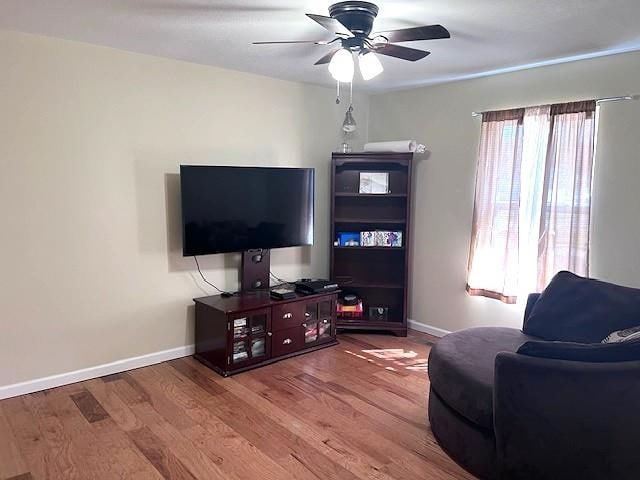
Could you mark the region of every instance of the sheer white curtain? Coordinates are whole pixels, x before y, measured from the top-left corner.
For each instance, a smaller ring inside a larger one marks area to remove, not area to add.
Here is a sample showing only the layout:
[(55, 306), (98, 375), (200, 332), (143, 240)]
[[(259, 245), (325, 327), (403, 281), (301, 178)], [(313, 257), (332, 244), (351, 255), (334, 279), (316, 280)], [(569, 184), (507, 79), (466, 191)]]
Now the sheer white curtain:
[(565, 269), (588, 276), (588, 257), (591, 179), (595, 123), (595, 101), (590, 101), (496, 112), (483, 114), (479, 152), (473, 223), (466, 290), (471, 294), (496, 298), (507, 303), (514, 303), (519, 295), (542, 290), (557, 271)]
[(551, 131), (545, 167), (543, 200), (540, 230), (537, 288), (540, 292), (558, 270), (569, 270), (580, 275), (587, 276), (589, 272), (589, 252), (591, 205), (591, 190), (593, 166), (596, 106), (594, 101), (551, 106)]
[(522, 179), (520, 189), (519, 266), (518, 284), (513, 287), (520, 296), (537, 290), (538, 250), (545, 165), (550, 127), (550, 113), (551, 107), (547, 106), (529, 108), (525, 110), (523, 134)]
[(520, 186), (524, 109), (483, 113), (478, 160), (473, 223), (467, 284), (467, 290), (470, 294), (492, 297), (510, 303), (514, 301), (517, 294), (518, 273), (519, 210)]

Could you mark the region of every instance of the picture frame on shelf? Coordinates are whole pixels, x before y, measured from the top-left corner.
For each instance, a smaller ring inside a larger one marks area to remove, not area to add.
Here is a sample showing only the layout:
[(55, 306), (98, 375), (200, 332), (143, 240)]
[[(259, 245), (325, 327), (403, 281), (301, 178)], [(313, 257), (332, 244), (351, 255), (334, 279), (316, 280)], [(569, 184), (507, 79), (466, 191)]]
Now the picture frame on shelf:
[(389, 234), (391, 232), (385, 231), (376, 231), (375, 234), (375, 246), (380, 247), (390, 247), (391, 245), (390, 241), (391, 242)]
[(343, 247), (355, 247), (360, 246), (361, 236), (360, 232), (338, 232), (338, 246)]
[(378, 194), (382, 195), (390, 193), (389, 190), (389, 172), (360, 172), (359, 177), (359, 194)]
[(371, 247), (376, 246), (376, 242), (375, 233), (377, 232), (369, 231), (362, 231), (364, 232), (360, 232), (360, 245), (364, 247)]
[(395, 248), (402, 247), (402, 240), (403, 232), (401, 231), (391, 231), (389, 232), (390, 242), (390, 246)]

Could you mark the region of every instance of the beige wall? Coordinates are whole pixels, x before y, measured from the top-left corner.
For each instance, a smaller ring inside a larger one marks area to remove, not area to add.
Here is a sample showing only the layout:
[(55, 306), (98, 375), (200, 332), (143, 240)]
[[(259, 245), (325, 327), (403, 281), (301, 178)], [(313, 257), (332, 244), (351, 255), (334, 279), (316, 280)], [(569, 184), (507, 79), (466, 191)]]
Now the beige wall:
[[(193, 343), (191, 298), (211, 292), (194, 274), (193, 259), (182, 259), (178, 197), (178, 164), (185, 163), (316, 167), (316, 246), (273, 251), (272, 270), (283, 278), (328, 274), (328, 202), (330, 153), (340, 143), (338, 134), (343, 108), (336, 107), (332, 90), (65, 41), (0, 31), (0, 255), (0, 386), (177, 347)], [(238, 255), (215, 255), (201, 258), (209, 279), (223, 288), (234, 289), (238, 283)], [(361, 96), (355, 103), (362, 139), (366, 138), (367, 96)]]
[[(415, 138), (428, 146), (431, 154), (418, 162), (415, 181), (414, 233), (411, 316), (414, 320), (448, 330), (484, 325), (521, 326), (523, 305), (507, 306), (495, 300), (469, 297), (464, 290), (473, 205), (476, 153), (479, 137), (480, 118), (471, 118), (470, 112), (628, 94), (640, 94), (640, 53), (636, 52), (484, 78), (373, 96), (371, 100), (370, 141), (378, 141), (403, 138)], [(638, 190), (640, 176), (640, 101), (603, 104), (596, 156), (593, 202), (592, 275), (607, 280), (640, 287), (640, 196)]]

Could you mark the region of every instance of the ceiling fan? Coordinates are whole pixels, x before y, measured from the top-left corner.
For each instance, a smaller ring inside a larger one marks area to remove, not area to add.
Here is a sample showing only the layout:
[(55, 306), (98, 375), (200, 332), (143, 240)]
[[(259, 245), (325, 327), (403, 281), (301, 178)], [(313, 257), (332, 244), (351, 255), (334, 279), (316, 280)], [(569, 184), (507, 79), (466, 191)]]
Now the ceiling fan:
[(382, 73), (383, 68), (375, 53), (398, 58), (409, 61), (417, 61), (427, 56), (431, 52), (399, 45), (395, 43), (412, 41), (450, 38), (450, 32), (441, 25), (433, 25), (378, 32), (371, 34), (373, 23), (379, 10), (375, 4), (363, 1), (344, 1), (329, 6), (329, 17), (315, 14), (305, 14), (336, 36), (330, 41), (278, 41), (252, 42), (256, 44), (305, 44), (328, 45), (335, 44), (339, 46), (320, 58), (314, 65), (329, 64), (329, 71), (337, 81), (352, 82), (354, 70), (353, 52), (357, 54), (361, 73), (366, 81)]

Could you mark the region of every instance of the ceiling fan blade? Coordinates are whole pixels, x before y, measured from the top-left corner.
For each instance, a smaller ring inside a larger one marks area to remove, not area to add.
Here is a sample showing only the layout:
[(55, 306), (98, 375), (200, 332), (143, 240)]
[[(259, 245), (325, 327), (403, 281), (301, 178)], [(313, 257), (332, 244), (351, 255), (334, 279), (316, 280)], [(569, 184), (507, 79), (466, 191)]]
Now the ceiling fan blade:
[(410, 61), (416, 61), (421, 59), (430, 54), (430, 52), (388, 43), (386, 44), (377, 44), (373, 50), (377, 53)]
[(331, 42), (325, 41), (260, 41), (256, 42), (252, 42), (252, 44), (257, 45), (283, 44), (307, 44), (326, 45), (330, 43)]
[(319, 24), (324, 28), (332, 33), (337, 34), (344, 35), (348, 37), (354, 37), (354, 34), (345, 26), (338, 20), (333, 18), (320, 15), (310, 14), (305, 14), (310, 18), (315, 21)]
[(340, 50), (341, 49), (334, 49), (319, 59), (314, 65), (318, 65), (330, 63), (331, 59), (336, 52)]
[(375, 33), (372, 37), (373, 38), (380, 36), (387, 38), (389, 43), (403, 42), (421, 40), (426, 40), (450, 38), (451, 35), (447, 29), (441, 25), (432, 25), (428, 26), (425, 26), (410, 28)]

